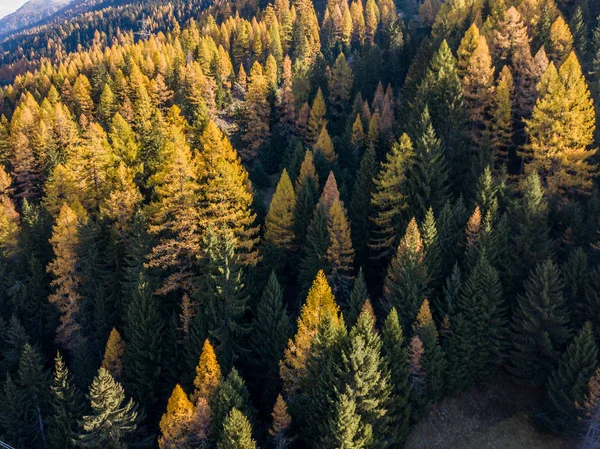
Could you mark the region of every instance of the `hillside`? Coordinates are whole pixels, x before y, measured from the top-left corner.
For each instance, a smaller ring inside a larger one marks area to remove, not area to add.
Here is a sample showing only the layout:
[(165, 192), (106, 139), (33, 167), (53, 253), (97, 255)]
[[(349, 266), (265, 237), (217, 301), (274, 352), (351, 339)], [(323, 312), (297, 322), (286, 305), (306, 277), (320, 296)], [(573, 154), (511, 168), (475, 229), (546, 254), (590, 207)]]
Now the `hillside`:
[(72, 0), (30, 0), (14, 12), (0, 20), (0, 38), (16, 31), (26, 28), (35, 24), (57, 12)]
[(600, 2), (575, 0), (79, 0), (0, 41), (0, 444), (20, 449), (493, 449), (592, 449), (600, 442), (600, 134)]

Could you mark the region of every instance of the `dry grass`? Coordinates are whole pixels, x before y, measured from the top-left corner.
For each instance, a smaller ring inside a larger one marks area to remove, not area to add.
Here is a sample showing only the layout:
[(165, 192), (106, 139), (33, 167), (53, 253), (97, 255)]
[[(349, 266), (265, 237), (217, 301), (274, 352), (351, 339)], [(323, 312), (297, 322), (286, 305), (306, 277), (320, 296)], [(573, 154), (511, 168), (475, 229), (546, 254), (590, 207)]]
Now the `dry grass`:
[(493, 385), (473, 390), (443, 401), (435, 407), (427, 418), (415, 426), (409, 437), (406, 449), (574, 449), (578, 446), (574, 442), (542, 432), (529, 420), (529, 413), (536, 399), (536, 393), (532, 390), (521, 388), (499, 378)]

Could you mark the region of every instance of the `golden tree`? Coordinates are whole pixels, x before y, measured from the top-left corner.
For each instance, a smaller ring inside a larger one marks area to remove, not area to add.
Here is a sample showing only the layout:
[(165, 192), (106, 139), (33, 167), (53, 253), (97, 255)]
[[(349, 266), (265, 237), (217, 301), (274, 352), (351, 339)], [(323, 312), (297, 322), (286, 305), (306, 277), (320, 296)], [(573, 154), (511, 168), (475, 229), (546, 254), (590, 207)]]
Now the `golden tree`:
[(196, 368), (196, 376), (194, 380), (194, 392), (192, 396), (195, 402), (200, 398), (205, 398), (209, 403), (221, 379), (221, 370), (213, 346), (207, 338), (204, 343), (198, 364)]

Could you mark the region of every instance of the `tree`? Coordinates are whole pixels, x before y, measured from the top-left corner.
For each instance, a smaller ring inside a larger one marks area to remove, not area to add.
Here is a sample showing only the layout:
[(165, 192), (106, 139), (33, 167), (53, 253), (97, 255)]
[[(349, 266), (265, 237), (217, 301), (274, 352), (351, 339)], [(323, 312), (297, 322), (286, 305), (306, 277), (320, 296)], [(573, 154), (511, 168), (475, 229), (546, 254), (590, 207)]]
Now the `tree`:
[(421, 236), (414, 217), (407, 227), (405, 234), (397, 248), (396, 254), (389, 266), (383, 288), (383, 298), (389, 308), (395, 307), (398, 311), (403, 327), (409, 329), (415, 318), (423, 300), (427, 294), (427, 288), (428, 276)]
[(353, 287), (351, 292), (347, 310), (345, 316), (345, 320), (348, 326), (353, 326), (362, 310), (365, 303), (368, 299), (368, 293), (362, 268), (361, 268), (357, 276), (354, 281)]
[(323, 437), (325, 441), (322, 447), (333, 447), (343, 449), (362, 449), (370, 447), (373, 443), (372, 436), (372, 429), (370, 425), (364, 422), (359, 413), (357, 413), (356, 406), (351, 389), (348, 386), (345, 391), (339, 394), (336, 400), (334, 412), (327, 424), (328, 432)]
[(245, 161), (256, 159), (259, 150), (270, 137), (269, 122), (271, 109), (267, 98), (269, 86), (268, 79), (263, 73), (263, 69), (259, 62), (255, 61), (251, 68), (248, 81), (245, 105), (246, 119), (246, 131), (243, 137), (244, 142), (247, 144), (247, 149), (241, 153)]
[(290, 444), (293, 439), (291, 435), (291, 418), (288, 413), (288, 408), (286, 403), (280, 393), (277, 397), (273, 411), (271, 415), (273, 419), (272, 427), (269, 430), (269, 434), (274, 444), (275, 449), (286, 449)]
[(415, 145), (415, 155), (413, 165), (408, 175), (408, 197), (411, 203), (411, 210), (416, 211), (418, 218), (423, 218), (430, 207), (439, 211), (448, 198), (448, 175), (445, 157), (441, 141), (436, 137), (427, 105), (422, 112), (418, 129), (421, 134), (414, 139)]
[(306, 142), (309, 146), (314, 146), (317, 141), (322, 130), (327, 125), (327, 121), (325, 118), (326, 110), (326, 106), (322, 91), (319, 87), (311, 108), (308, 123)]
[(597, 366), (597, 359), (598, 351), (595, 342), (591, 323), (588, 321), (574, 338), (561, 356), (557, 369), (553, 371), (548, 380), (548, 390), (543, 412), (537, 415), (537, 421), (554, 432), (579, 435), (583, 429), (581, 424), (582, 412), (578, 405), (584, 402), (588, 386), (588, 382), (592, 377)]
[(373, 435), (373, 444), (382, 445), (387, 440), (389, 431), (388, 408), (391, 399), (392, 389), (387, 361), (382, 354), (382, 340), (375, 328), (375, 316), (371, 305), (368, 300), (364, 305), (356, 323), (349, 335), (348, 345), (342, 353), (342, 367), (344, 374), (343, 378), (349, 388), (356, 403), (356, 411), (365, 425), (371, 426)]
[(399, 141), (393, 145), (392, 149), (387, 155), (375, 180), (375, 189), (371, 197), (372, 217), (373, 232), (369, 241), (369, 246), (373, 259), (383, 259), (386, 263), (391, 257), (403, 220), (402, 213), (406, 207), (407, 181), (407, 174), (414, 156), (414, 151), (411, 139), (404, 133)]
[(54, 376), (51, 388), (51, 413), (48, 419), (48, 439), (52, 447), (70, 449), (75, 447), (75, 439), (77, 427), (77, 422), (81, 413), (81, 402), (82, 398), (80, 393), (74, 384), (72, 376), (65, 364), (59, 351), (54, 359)]
[(202, 186), (199, 192), (200, 218), (200, 226), (205, 231), (210, 228), (219, 232), (232, 232), (235, 237), (235, 247), (243, 266), (255, 266), (258, 260), (258, 252), (256, 246), (258, 242), (258, 228), (255, 223), (256, 216), (251, 209), (253, 198), (253, 190), (247, 173), (240, 161), (228, 138), (222, 133), (214, 122), (210, 120), (200, 140), (203, 150), (199, 153), (197, 170), (198, 176), (198, 183)]
[(119, 332), (113, 327), (111, 331), (106, 345), (102, 362), (102, 367), (110, 373), (113, 378), (120, 379), (123, 373), (123, 357), (125, 353), (125, 344)]
[(350, 227), (344, 206), (342, 201), (336, 198), (329, 208), (327, 216), (327, 230), (329, 237), (329, 243), (325, 256), (330, 272), (328, 279), (332, 287), (333, 293), (343, 298), (348, 295), (354, 270), (354, 251), (352, 244)]
[(352, 70), (346, 60), (344, 53), (340, 53), (337, 57), (334, 65), (332, 69), (331, 78), (329, 82), (330, 93), (329, 96), (329, 100), (332, 107), (332, 116), (338, 121), (342, 119), (350, 101), (350, 97), (353, 81), (353, 77)]
[(194, 381), (194, 392), (192, 397), (195, 403), (200, 398), (204, 398), (210, 403), (218, 386), (221, 379), (221, 370), (213, 346), (207, 338), (204, 343), (196, 369), (196, 373)]
[(223, 423), (223, 430), (217, 444), (217, 449), (256, 449), (256, 443), (252, 438), (252, 429), (249, 421), (238, 408), (233, 408)]
[(0, 166), (0, 253), (5, 257), (10, 257), (15, 255), (18, 245), (18, 239), (20, 227), (20, 217), (9, 195), (10, 191), (11, 179), (2, 166)]
[(573, 36), (567, 24), (560, 13), (550, 28), (550, 40), (549, 57), (556, 64), (561, 64), (569, 55), (573, 50)]
[(490, 123), (490, 135), (493, 152), (493, 157), (496, 168), (507, 164), (510, 149), (512, 144), (513, 134), (512, 116), (514, 87), (512, 74), (509, 67), (505, 65), (500, 72), (494, 92), (492, 102), (490, 109), (491, 116)]
[(152, 292), (149, 284), (143, 273), (139, 278), (127, 310), (124, 334), (126, 338), (126, 342), (124, 358), (124, 374), (125, 384), (131, 394), (143, 407), (150, 408), (157, 402), (156, 392), (158, 388), (161, 374), (162, 356), (162, 344), (165, 333), (163, 321), (160, 314), (156, 297)]
[(283, 300), (283, 292), (274, 272), (272, 272), (256, 308), (256, 314), (252, 324), (251, 343), (256, 358), (257, 378), (263, 392), (264, 402), (271, 404), (278, 391), (279, 377), (278, 363), (283, 356), (291, 331), (290, 321)]
[(128, 446), (125, 442), (131, 433), (135, 431), (140, 417), (137, 411), (137, 406), (132, 399), (126, 401), (124, 389), (111, 375), (107, 370), (101, 367), (91, 385), (87, 397), (90, 403), (91, 415), (85, 415), (80, 422), (80, 428), (78, 440), (78, 445), (84, 447), (95, 448), (104, 446), (109, 448), (124, 449)]
[(55, 291), (48, 298), (49, 302), (56, 306), (60, 314), (60, 324), (57, 330), (57, 340), (68, 349), (74, 349), (82, 342), (81, 328), (78, 316), (81, 297), (78, 291), (80, 287), (81, 280), (74, 263), (77, 259), (76, 247), (79, 241), (78, 230), (81, 220), (73, 209), (63, 202), (59, 215), (53, 228), (53, 233), (50, 241), (55, 255), (54, 260), (48, 265), (47, 270), (55, 278), (50, 282)]
[(408, 350), (404, 341), (404, 337), (396, 309), (394, 307), (386, 318), (382, 332), (383, 351), (390, 369), (390, 377), (392, 388), (391, 400), (389, 406), (389, 410), (390, 422), (389, 427), (393, 440), (393, 444), (403, 444), (408, 435), (411, 412), (410, 402), (411, 388), (409, 380)]
[(284, 390), (288, 396), (296, 391), (300, 379), (304, 377), (306, 372), (306, 363), (315, 337), (321, 323), (325, 320), (330, 320), (334, 326), (340, 325), (340, 318), (339, 309), (336, 303), (330, 287), (323, 271), (319, 271), (313, 283), (299, 316), (297, 324), (297, 332), (293, 340), (289, 340), (280, 365), (280, 373), (283, 383)]
[(297, 242), (301, 245), (305, 243), (306, 234), (315, 208), (318, 196), (319, 180), (313, 161), (313, 155), (310, 150), (306, 150), (296, 182), (296, 206), (294, 214), (295, 234)]
[(413, 326), (414, 333), (422, 343), (423, 347), (423, 355), (421, 361), (421, 366), (425, 374), (425, 394), (428, 401), (433, 403), (440, 399), (442, 393), (443, 383), (443, 376), (446, 365), (443, 352), (439, 343), (439, 335), (429, 307), (429, 302), (426, 298), (420, 307)]
[(573, 193), (590, 191), (591, 180), (598, 168), (588, 160), (595, 153), (588, 148), (592, 144), (595, 127), (593, 106), (588, 87), (575, 53), (571, 53), (559, 70), (551, 63), (542, 78), (539, 89), (540, 95), (535, 105), (531, 119), (525, 121), (525, 128), (529, 138), (529, 144), (525, 146), (522, 155), (525, 159), (525, 173), (538, 172), (545, 182), (548, 192), (553, 195), (564, 193)]
[(284, 169), (281, 175), (271, 202), (269, 206), (269, 210), (265, 219), (265, 241), (274, 247), (283, 249), (289, 252), (295, 248), (296, 239), (294, 232), (294, 212), (296, 208), (296, 200), (294, 190), (286, 169)]
[(167, 404), (167, 410), (162, 416), (159, 425), (161, 435), (159, 438), (159, 448), (164, 449), (178, 447), (183, 447), (187, 439), (190, 425), (194, 411), (193, 405), (179, 384), (177, 384), (174, 388)]
[(569, 318), (562, 292), (563, 284), (558, 267), (548, 258), (540, 263), (533, 269), (524, 285), (526, 292), (518, 297), (518, 305), (513, 315), (512, 324), (513, 335), (508, 367), (511, 373), (520, 381), (534, 385), (543, 385), (549, 373), (553, 372), (557, 365), (562, 351), (571, 334), (568, 324)]

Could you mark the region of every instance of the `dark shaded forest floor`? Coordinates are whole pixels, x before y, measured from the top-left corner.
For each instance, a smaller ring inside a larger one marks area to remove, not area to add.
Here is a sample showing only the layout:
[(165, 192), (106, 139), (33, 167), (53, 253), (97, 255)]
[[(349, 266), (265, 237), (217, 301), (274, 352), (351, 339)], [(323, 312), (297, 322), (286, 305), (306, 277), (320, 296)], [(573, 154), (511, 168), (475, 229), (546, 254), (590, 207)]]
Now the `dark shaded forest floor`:
[(443, 400), (433, 408), (429, 416), (416, 426), (409, 437), (406, 449), (576, 449), (578, 446), (576, 441), (558, 437), (544, 432), (537, 428), (530, 417), (537, 398), (537, 393), (533, 390), (515, 385), (500, 377), (494, 382), (485, 386), (475, 388), (456, 397)]

